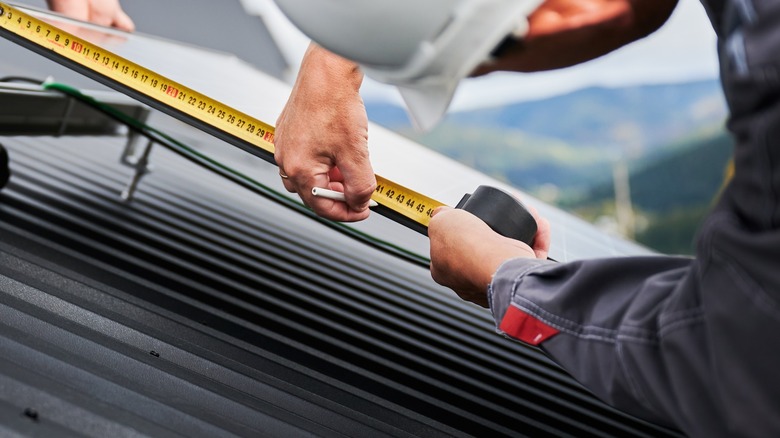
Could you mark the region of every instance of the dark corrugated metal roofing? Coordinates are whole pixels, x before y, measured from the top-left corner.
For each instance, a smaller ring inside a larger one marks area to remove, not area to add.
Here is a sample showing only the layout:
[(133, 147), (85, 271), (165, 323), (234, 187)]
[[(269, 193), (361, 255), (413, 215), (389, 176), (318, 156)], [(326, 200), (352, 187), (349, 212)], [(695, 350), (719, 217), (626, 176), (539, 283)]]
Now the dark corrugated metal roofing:
[(118, 197), (131, 172), (118, 164), (121, 138), (0, 138), (10, 151), (13, 177), (0, 196), (0, 431), (25, 435), (154, 436), (501, 436), (505, 435), (662, 436), (669, 432), (623, 415), (598, 402), (539, 352), (497, 336), (489, 315), (433, 283), (428, 272), (358, 243), (230, 184), (159, 148), (152, 153), (156, 171), (145, 177), (133, 204), (123, 204)]

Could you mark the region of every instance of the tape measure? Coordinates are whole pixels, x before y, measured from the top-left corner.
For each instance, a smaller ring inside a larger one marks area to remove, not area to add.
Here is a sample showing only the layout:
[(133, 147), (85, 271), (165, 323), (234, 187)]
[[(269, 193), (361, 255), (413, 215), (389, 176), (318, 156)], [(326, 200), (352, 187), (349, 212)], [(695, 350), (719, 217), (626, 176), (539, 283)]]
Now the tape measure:
[[(274, 163), (274, 127), (165, 77), (74, 35), (54, 25), (0, 2), (0, 35), (149, 105), (209, 133), (269, 162)], [(425, 234), (434, 209), (444, 204), (380, 176), (376, 174), (377, 188), (371, 198), (379, 204), (375, 211), (395, 221)]]

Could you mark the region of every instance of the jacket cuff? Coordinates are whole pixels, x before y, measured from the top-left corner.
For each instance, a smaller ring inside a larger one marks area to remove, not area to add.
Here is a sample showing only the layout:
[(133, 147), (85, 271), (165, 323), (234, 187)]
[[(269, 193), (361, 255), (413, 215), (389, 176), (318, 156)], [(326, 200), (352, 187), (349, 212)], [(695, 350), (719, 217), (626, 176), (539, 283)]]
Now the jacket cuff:
[(510, 306), (511, 306), (520, 284), (526, 275), (536, 271), (550, 266), (557, 263), (548, 260), (521, 258), (517, 258), (508, 260), (501, 264), (495, 273), (492, 281), (488, 287), (488, 303), (496, 324), (496, 329), (499, 334), (506, 334), (501, 328), (501, 324)]

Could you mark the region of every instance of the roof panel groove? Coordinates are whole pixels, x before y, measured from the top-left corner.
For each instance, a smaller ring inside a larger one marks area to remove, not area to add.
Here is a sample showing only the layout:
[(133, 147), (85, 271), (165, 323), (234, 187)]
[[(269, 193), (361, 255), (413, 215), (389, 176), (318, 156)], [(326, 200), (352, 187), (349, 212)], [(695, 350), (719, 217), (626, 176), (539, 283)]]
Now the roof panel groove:
[[(428, 355), (424, 348), (412, 349), (409, 345), (401, 347), (415, 354), (410, 356), (419, 358)], [(415, 364), (409, 364), (405, 356), (407, 355), (399, 355), (394, 359), (396, 364), (402, 364), (406, 363), (407, 368), (420, 368)], [(504, 393), (504, 397), (506, 397), (506, 386), (515, 386), (511, 382), (507, 383), (506, 380), (503, 385), (494, 385), (494, 388), (501, 388), (501, 392)], [(543, 400), (536, 400), (540, 395), (527, 394), (527, 393), (522, 396), (526, 398), (531, 398), (533, 402), (545, 401)], [(474, 373), (474, 366), (468, 369), (460, 371), (463, 376), (467, 376)], [(449, 368), (455, 371), (456, 367), (457, 359), (454, 362), (451, 357), (447, 362), (449, 364)], [(437, 359), (441, 359), (441, 356), (433, 356), (428, 361), (429, 364), (435, 363)], [(376, 346), (375, 344), (366, 346), (363, 350), (364, 352), (369, 351)], [(363, 366), (367, 369), (376, 368), (377, 365), (373, 363)], [(332, 335), (334, 339), (345, 335), (342, 333), (334, 333)], [(480, 377), (488, 381), (493, 379), (488, 375), (484, 375)], [(374, 338), (380, 338), (387, 333), (377, 333)], [(329, 333), (321, 327), (319, 329), (319, 333)], [(357, 364), (362, 356), (359, 356), (356, 360), (351, 363)], [(277, 310), (271, 313), (277, 315), (283, 313)], [(428, 373), (432, 375), (436, 375), (433, 371)], [(365, 327), (362, 327), (361, 331), (365, 331)], [(472, 391), (480, 392), (476, 388)], [(515, 403), (519, 401), (518, 399), (514, 399)], [(392, 369), (387, 371), (388, 373), (392, 372)], [(490, 396), (485, 398), (489, 400)], [(373, 339), (371, 336), (369, 339)], [(357, 343), (353, 343), (354, 346)], [(478, 371), (477, 374), (481, 374)]]
[[(260, 380), (288, 374), (279, 365), (288, 364), (301, 376), (285, 382), (302, 390), (309, 403), (327, 399), (353, 415), (385, 431), (454, 435), (568, 434), (578, 436), (660, 435), (664, 429), (632, 420), (596, 401), (540, 353), (494, 336), (489, 318), (431, 282), (428, 273), (348, 239), (222, 181), (161, 150), (154, 150), (155, 172), (144, 178), (135, 203), (124, 205), (117, 198), (130, 172), (116, 163), (118, 139), (105, 144), (91, 140), (35, 138), (11, 142), (13, 180), (0, 196), (0, 232), (15, 235), (6, 242), (28, 242), (28, 250), (70, 271), (77, 272), (137, 300), (186, 320), (195, 337), (206, 336), (210, 342), (265, 357), (258, 363), (275, 362), (273, 374), (257, 370), (250, 374)], [(186, 361), (198, 362), (195, 346), (164, 363), (156, 380), (175, 374), (221, 398), (239, 388), (210, 381)], [(253, 369), (252, 360), (230, 353), (239, 362), (224, 369)], [(164, 345), (174, 348), (176, 336), (160, 332), (159, 338), (171, 337)], [(309, 378), (325, 386), (297, 387)], [(250, 409), (261, 409), (258, 404), (237, 401)], [(219, 356), (212, 358), (216, 370), (222, 367)], [(119, 351), (108, 343), (105, 350)]]

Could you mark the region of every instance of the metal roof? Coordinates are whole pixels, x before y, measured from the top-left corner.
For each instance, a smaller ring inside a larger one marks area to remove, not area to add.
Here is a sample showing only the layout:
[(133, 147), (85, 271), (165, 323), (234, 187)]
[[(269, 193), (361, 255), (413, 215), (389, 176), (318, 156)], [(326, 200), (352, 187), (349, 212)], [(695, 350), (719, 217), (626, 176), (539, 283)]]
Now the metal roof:
[[(481, 436), (663, 436), (674, 432), (629, 417), (599, 402), (539, 351), (497, 336), (488, 311), (464, 302), (432, 281), (428, 271), (360, 243), (219, 178), (159, 147), (152, 152), (153, 172), (145, 176), (132, 203), (121, 202), (119, 195), (134, 171), (118, 163), (125, 141), (122, 137), (0, 137), (10, 154), (12, 179), (0, 193), (0, 435), (20, 436)], [(275, 168), (156, 112), (151, 123), (200, 148), (207, 148), (266, 183), (280, 186)], [(564, 252), (582, 258), (582, 247), (608, 254), (636, 251), (630, 244), (594, 235), (592, 227), (549, 209), (553, 224), (560, 224)], [(442, 173), (458, 173), (463, 187), (485, 177), (465, 170), (383, 130), (371, 128), (378, 145), (372, 152), (385, 167), (392, 162), (389, 149), (430, 162)], [(85, 87), (93, 83), (2, 40), (5, 75), (55, 73), (58, 80)], [(427, 248), (426, 238), (376, 215), (358, 227), (414, 249)], [(262, 89), (262, 118), (278, 110), (288, 90), (283, 84), (256, 76), (250, 85)], [(251, 74), (238, 64), (231, 64), (232, 73)]]
[[(585, 258), (642, 254), (651, 254), (649, 250), (635, 243), (601, 232), (591, 225), (567, 213), (533, 198), (504, 183), (447, 158), (404, 137), (374, 124), (369, 124), (372, 164), (376, 173), (397, 183), (449, 205), (456, 205), (463, 195), (484, 184), (500, 187), (518, 194), (525, 204), (535, 207), (550, 221), (552, 229), (551, 257), (560, 261), (570, 261)], [(276, 120), (290, 93), (290, 86), (274, 77), (253, 67), (233, 56), (142, 34), (129, 34), (69, 20), (66, 24), (71, 28), (76, 27), (93, 35), (101, 35), (100, 40), (109, 45), (109, 50), (260, 120), (271, 123)], [(9, 74), (22, 75), (24, 71), (34, 71), (37, 77), (53, 74), (56, 81), (79, 87), (93, 88), (99, 84), (8, 42), (0, 40), (0, 48), (16, 61), (6, 68)], [(171, 110), (164, 105), (145, 99), (147, 103), (161, 110)], [(174, 134), (190, 137), (191, 129), (179, 129)], [(51, 51), (38, 49), (38, 53), (51, 57)], [(101, 78), (93, 72), (80, 69), (92, 77)], [(166, 123), (164, 128), (168, 130), (172, 123)], [(233, 149), (217, 141), (224, 148)], [(54, 22), (65, 22), (58, 17)], [(212, 145), (217, 140), (210, 138)]]
[(155, 436), (309, 436), (476, 436), (531, 435), (661, 436), (664, 430), (630, 418), (598, 402), (539, 352), (496, 335), (488, 312), (459, 300), (453, 293), (434, 284), (427, 271), (360, 244), (222, 180), (159, 148), (152, 153), (158, 170), (145, 177), (133, 204), (120, 202), (118, 195), (132, 171), (116, 162), (124, 141), (118, 138), (82, 137), (68, 138), (18, 137), (2, 139), (11, 154), (12, 179), (0, 195), (0, 412), (3, 428), (26, 435)]

